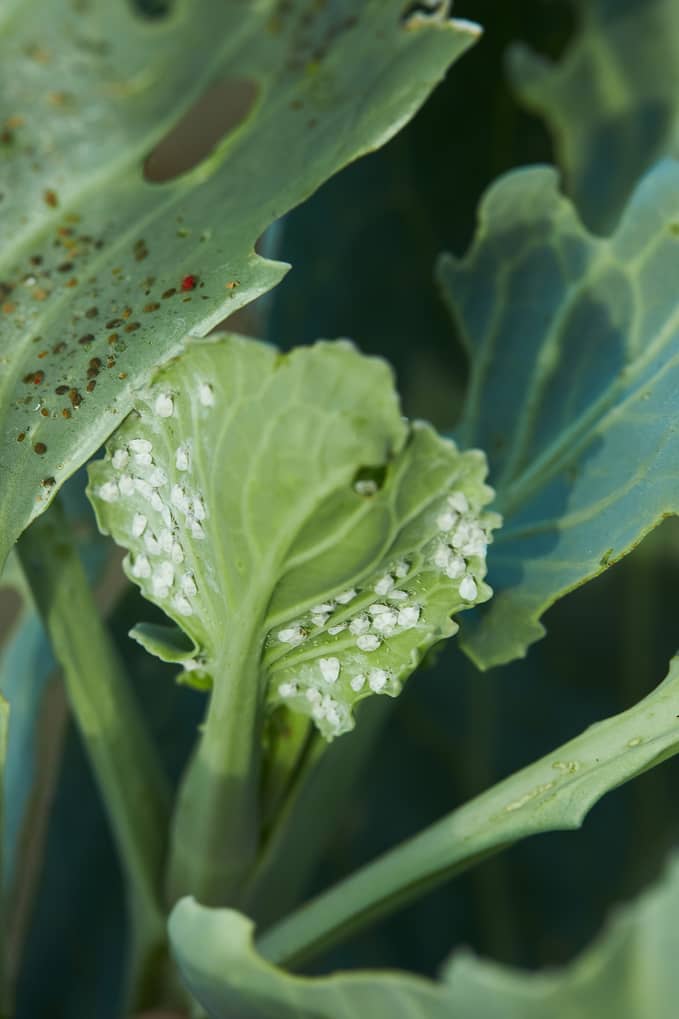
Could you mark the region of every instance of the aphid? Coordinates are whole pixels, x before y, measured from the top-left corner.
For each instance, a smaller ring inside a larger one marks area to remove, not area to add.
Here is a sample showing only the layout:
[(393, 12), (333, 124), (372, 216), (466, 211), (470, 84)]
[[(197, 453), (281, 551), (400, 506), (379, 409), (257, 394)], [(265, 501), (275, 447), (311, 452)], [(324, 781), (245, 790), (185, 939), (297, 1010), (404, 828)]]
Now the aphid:
[(473, 601), (477, 596), (478, 591), (477, 586), (474, 580), (471, 576), (467, 575), (463, 579), (460, 584), (459, 589), (460, 596), (467, 601)]
[(145, 530), (147, 525), (147, 519), (143, 514), (135, 513), (133, 517), (132, 526), (132, 535), (136, 538), (141, 537)]
[(375, 593), (381, 596), (386, 595), (395, 587), (395, 580), (389, 573), (378, 580), (374, 587)]
[(359, 615), (352, 620), (349, 626), (349, 629), (352, 634), (356, 636), (367, 633), (370, 627), (370, 620), (364, 615)]
[(155, 467), (148, 473), (148, 480), (152, 487), (156, 488), (161, 487), (167, 483), (168, 479), (164, 470), (159, 467)]
[(381, 642), (379, 638), (372, 634), (365, 634), (357, 637), (356, 645), (361, 651), (370, 652), (376, 650), (380, 647)]
[(418, 623), (420, 615), (420, 609), (416, 606), (408, 606), (399, 610), (397, 620), (399, 626), (405, 628), (410, 628), (414, 626)]
[(177, 470), (182, 471), (188, 471), (190, 461), (188, 448), (185, 444), (177, 448), (175, 458), (175, 465)]
[(396, 611), (390, 610), (375, 617), (373, 621), (373, 626), (376, 631), (385, 634), (389, 634), (393, 629), (397, 622), (398, 617)]
[(129, 475), (122, 475), (119, 481), (120, 492), (125, 496), (129, 496), (133, 495), (137, 486), (133, 478)]
[(177, 484), (173, 484), (170, 495), (170, 502), (180, 510), (186, 513), (189, 505), (189, 501), (185, 489)]
[(106, 502), (113, 502), (117, 500), (120, 494), (118, 484), (114, 481), (108, 481), (100, 486), (97, 493), (100, 498)]
[(189, 616), (193, 614), (193, 609), (188, 599), (180, 595), (174, 597), (172, 604), (174, 608), (182, 615)]
[(141, 438), (134, 438), (129, 441), (129, 449), (134, 453), (151, 453), (153, 448), (152, 444), (149, 440)]
[(333, 658), (322, 658), (319, 660), (319, 664), (323, 678), (327, 682), (333, 684), (337, 681), (340, 673), (340, 663), (337, 658), (331, 657)]
[(370, 673), (368, 679), (369, 686), (373, 692), (378, 693), (382, 691), (386, 685), (390, 675), (384, 669), (373, 669)]
[(306, 635), (303, 629), (297, 625), (292, 627), (284, 628), (278, 632), (277, 637), (280, 642), (295, 645), (304, 641)]
[(376, 602), (368, 607), (368, 613), (374, 617), (391, 611), (387, 605), (383, 603)]
[(155, 413), (160, 417), (165, 418), (171, 417), (174, 412), (174, 402), (171, 396), (167, 393), (160, 393), (156, 398), (154, 404)]
[(459, 517), (455, 512), (445, 511), (438, 516), (436, 520), (437, 527), (444, 532), (451, 530), (456, 524)]
[(447, 501), (449, 506), (458, 513), (463, 514), (469, 511), (469, 503), (466, 496), (461, 492), (455, 492), (448, 496)]
[(208, 407), (213, 406), (215, 401), (214, 392), (212, 386), (207, 383), (200, 383), (199, 388), (199, 400), (202, 406)]
[(138, 578), (148, 578), (151, 574), (151, 570), (150, 563), (146, 555), (142, 554), (137, 556), (132, 566), (131, 571), (133, 575)]
[(152, 532), (146, 531), (144, 535), (144, 543), (148, 552), (153, 555), (158, 555), (161, 551), (160, 545), (156, 537)]

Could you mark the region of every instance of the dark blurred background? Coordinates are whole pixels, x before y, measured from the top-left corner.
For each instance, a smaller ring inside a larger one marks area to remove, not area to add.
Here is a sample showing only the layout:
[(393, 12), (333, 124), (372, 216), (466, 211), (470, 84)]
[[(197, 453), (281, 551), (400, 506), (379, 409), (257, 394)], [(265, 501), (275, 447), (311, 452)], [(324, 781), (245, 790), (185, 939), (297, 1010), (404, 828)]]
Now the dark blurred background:
[[(552, 56), (561, 52), (573, 28), (570, 5), (561, 1), (457, 0), (454, 13), (485, 25), (483, 40), (456, 65), (411, 124), (381, 151), (347, 168), (263, 239), (264, 248), (295, 267), (275, 292), (239, 318), (235, 325), (287, 348), (320, 337), (351, 336), (364, 351), (383, 355), (394, 364), (407, 415), (425, 417), (445, 431), (454, 429), (467, 379), (464, 355), (433, 284), (433, 263), (442, 249), (462, 254), (471, 239), (479, 196), (496, 175), (521, 164), (554, 161), (550, 141), (542, 123), (521, 110), (505, 81), (504, 60), (508, 44), (519, 39)], [(434, 666), (415, 675), (398, 702), (351, 800), (334, 820), (327, 853), (310, 886), (316, 891), (439, 818), (459, 804), (578, 733), (594, 721), (630, 706), (659, 683), (676, 648), (674, 593), (679, 543), (679, 527), (670, 520), (627, 559), (556, 606), (546, 616), (548, 635), (523, 661), (481, 675), (450, 641)], [(615, 904), (631, 896), (655, 875), (678, 833), (675, 800), (679, 762), (671, 761), (607, 796), (592, 812), (581, 832), (542, 835), (506, 851), (326, 956), (313, 969), (389, 965), (433, 975), (452, 948), (464, 944), (500, 960), (529, 967), (566, 962), (588, 943)], [(32, 901), (27, 963), (21, 989), (20, 1016), (58, 1019), (114, 1015), (123, 918), (120, 878), (104, 819), (76, 733), (66, 724), (62, 765), (46, 836), (46, 867)], [(148, 711), (170, 769), (178, 775), (202, 712), (203, 696), (174, 684), (172, 671), (126, 638), (129, 627), (154, 613), (132, 588), (120, 586), (112, 573), (104, 586), (114, 604), (110, 622)], [(80, 523), (85, 540), (96, 542), (88, 512), (82, 508)], [(162, 17), (168, 2), (146, 2), (148, 15)]]

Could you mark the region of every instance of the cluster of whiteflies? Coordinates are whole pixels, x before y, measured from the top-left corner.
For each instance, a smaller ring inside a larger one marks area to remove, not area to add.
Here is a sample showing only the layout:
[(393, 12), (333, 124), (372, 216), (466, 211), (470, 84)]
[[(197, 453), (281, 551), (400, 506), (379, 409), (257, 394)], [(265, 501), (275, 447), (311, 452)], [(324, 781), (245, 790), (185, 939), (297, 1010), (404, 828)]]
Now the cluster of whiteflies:
[[(480, 481), (472, 482), (443, 496), (421, 521), (421, 538), (410, 552), (385, 563), (379, 573), (310, 607), (306, 613), (269, 634), (264, 662), (273, 677), (269, 693), (272, 703), (283, 703), (310, 716), (327, 739), (353, 728), (352, 708), (357, 701), (373, 693), (395, 696), (418, 657), (439, 635), (447, 616), (488, 596), (489, 590), (484, 583), (487, 545), (500, 517), (482, 510), (494, 493)], [(116, 536), (129, 550), (126, 567), (146, 596), (162, 604), (173, 615), (201, 620), (204, 610), (191, 543), (205, 540), (208, 509), (193, 475), (193, 438), (173, 446), (170, 429), (162, 429), (162, 438), (153, 428), (131, 438), (126, 428), (111, 450), (107, 479), (96, 487), (96, 495), (106, 503), (116, 504)], [(162, 390), (153, 392), (148, 400), (151, 418), (168, 419), (178, 415), (174, 394)], [(199, 382), (196, 401), (208, 414), (216, 399), (210, 384)], [(186, 672), (206, 672), (207, 662), (198, 656), (183, 663)], [(357, 481), (357, 493), (374, 496), (377, 487), (372, 480)]]
[[(384, 667), (387, 652), (397, 649), (397, 637), (414, 630), (415, 641), (401, 648), (403, 672), (410, 666), (409, 648), (425, 641), (432, 628), (427, 621), (427, 590), (443, 578), (450, 591), (450, 611), (475, 604), (480, 595), (480, 586), (486, 571), (486, 551), (492, 529), (500, 522), (496, 513), (484, 513), (462, 491), (454, 491), (443, 500), (428, 523), (429, 538), (411, 559), (402, 558), (390, 564), (386, 571), (366, 584), (342, 592), (310, 609), (305, 616), (277, 630), (271, 640), (291, 649), (279, 662), (283, 667), (291, 659), (286, 678), (279, 682), (274, 693), (280, 701), (311, 716), (327, 739), (349, 730), (353, 725), (351, 710), (355, 701), (371, 693), (397, 695), (402, 687), (397, 670)], [(319, 649), (318, 657), (299, 656), (293, 651), (308, 642), (309, 650)]]
[[(173, 479), (169, 477), (167, 469), (168, 453), (163, 446), (160, 457), (165, 463), (165, 467), (156, 462), (152, 439), (140, 436), (128, 439), (112, 450), (110, 461), (114, 475), (96, 489), (97, 497), (108, 503), (120, 503), (122, 509), (128, 509), (129, 520), (125, 543), (129, 548), (129, 570), (146, 595), (158, 601), (167, 601), (176, 613), (187, 618), (195, 613), (198, 590), (194, 572), (186, 562), (190, 555), (182, 539), (186, 533), (199, 542), (206, 537), (203, 524), (207, 517), (207, 511), (203, 498), (194, 488), (191, 477), (191, 448), (189, 443), (179, 444), (173, 453), (174, 463)], [(175, 414), (175, 403), (171, 394), (161, 391), (152, 398), (152, 407), (157, 417), (168, 418)], [(214, 398), (211, 386), (205, 382), (199, 386), (199, 402), (206, 407), (212, 406)]]

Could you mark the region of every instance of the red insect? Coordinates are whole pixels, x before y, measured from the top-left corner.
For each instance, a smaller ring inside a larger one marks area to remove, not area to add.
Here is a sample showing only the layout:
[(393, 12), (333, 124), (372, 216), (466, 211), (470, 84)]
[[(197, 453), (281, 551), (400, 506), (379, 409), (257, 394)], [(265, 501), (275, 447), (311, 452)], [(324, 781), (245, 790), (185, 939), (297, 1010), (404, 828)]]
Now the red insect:
[(192, 274), (189, 274), (184, 277), (181, 282), (181, 289), (183, 292), (192, 291), (197, 286), (198, 277)]

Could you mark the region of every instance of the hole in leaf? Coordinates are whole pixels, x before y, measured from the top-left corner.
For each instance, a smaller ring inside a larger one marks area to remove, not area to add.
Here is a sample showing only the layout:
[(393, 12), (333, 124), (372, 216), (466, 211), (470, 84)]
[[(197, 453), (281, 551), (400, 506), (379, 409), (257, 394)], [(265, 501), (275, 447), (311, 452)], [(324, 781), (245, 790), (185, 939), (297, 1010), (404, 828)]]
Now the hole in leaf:
[(387, 470), (387, 465), (378, 465), (376, 466), (366, 466), (359, 469), (354, 476), (352, 484), (355, 491), (360, 495), (364, 497), (370, 497), (383, 487), (386, 478)]
[(174, 4), (174, 0), (132, 0), (132, 5), (136, 12), (149, 19), (159, 19), (167, 17), (172, 11)]
[(249, 79), (238, 79), (230, 78), (216, 83), (206, 90), (203, 94), (148, 156), (144, 169), (145, 179), (154, 182), (167, 182), (192, 169), (207, 157), (228, 133), (232, 132), (248, 115), (258, 94), (257, 84)]
[(412, 2), (406, 5), (401, 17), (402, 23), (406, 24), (410, 19), (416, 15), (421, 15), (430, 16), (433, 14), (445, 9), (446, 5), (446, 0), (420, 0), (420, 2)]

